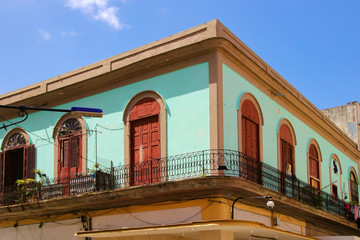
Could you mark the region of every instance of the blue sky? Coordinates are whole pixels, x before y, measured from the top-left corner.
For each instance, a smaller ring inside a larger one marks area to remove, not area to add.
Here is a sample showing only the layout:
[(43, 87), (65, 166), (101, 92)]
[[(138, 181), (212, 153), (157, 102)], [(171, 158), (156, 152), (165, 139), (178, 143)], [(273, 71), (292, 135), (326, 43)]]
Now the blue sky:
[(359, 101), (360, 63), (360, 0), (250, 0), (246, 1), (242, 0), (135, 0), (0, 0), (0, 68), (1, 94), (45, 80), (179, 32), (217, 18), (254, 51), (316, 106), (321, 109), (343, 105), (352, 101)]

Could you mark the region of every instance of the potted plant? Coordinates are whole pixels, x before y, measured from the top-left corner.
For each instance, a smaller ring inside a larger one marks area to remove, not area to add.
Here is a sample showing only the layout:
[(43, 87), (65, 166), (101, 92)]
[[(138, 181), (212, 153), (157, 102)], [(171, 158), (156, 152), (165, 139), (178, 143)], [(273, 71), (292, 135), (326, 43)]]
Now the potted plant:
[(39, 181), (35, 181), (34, 179), (27, 178), (29, 179), (18, 179), (16, 182), (17, 189), (20, 195), (18, 201), (20, 203), (28, 202), (29, 201), (33, 201), (37, 198), (38, 198), (40, 188), (42, 185), (43, 184)]

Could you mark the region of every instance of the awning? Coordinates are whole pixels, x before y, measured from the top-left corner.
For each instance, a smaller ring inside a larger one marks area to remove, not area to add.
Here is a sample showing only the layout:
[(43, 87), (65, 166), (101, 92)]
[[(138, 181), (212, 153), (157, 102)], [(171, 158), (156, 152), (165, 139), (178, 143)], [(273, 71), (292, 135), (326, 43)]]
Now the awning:
[(234, 240), (262, 239), (265, 240), (316, 240), (316, 238), (301, 235), (281, 230), (274, 228), (268, 227), (261, 223), (249, 221), (235, 220), (221, 220), (217, 221), (205, 221), (171, 225), (164, 225), (136, 228), (127, 228), (104, 230), (96, 230), (76, 233), (75, 236), (81, 237), (102, 238), (127, 237), (158, 235), (170, 235), (188, 237), (195, 239), (200, 239), (201, 232), (212, 231), (229, 231), (234, 233)]

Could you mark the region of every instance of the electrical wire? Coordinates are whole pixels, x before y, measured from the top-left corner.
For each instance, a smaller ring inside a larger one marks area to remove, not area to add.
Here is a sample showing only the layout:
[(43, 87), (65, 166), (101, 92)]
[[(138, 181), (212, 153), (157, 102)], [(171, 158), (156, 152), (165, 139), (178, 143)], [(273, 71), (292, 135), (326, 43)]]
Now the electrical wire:
[[(53, 145), (53, 146), (58, 148), (60, 146), (54, 142), (36, 134), (21, 126), (17, 124), (14, 124), (14, 125), (23, 129), (28, 133), (35, 136), (36, 137)], [(97, 162), (86, 157), (80, 156), (80, 158), (87, 161), (88, 162), (95, 163)], [(14, 123), (12, 121), (8, 120), (5, 118), (1, 116), (0, 117), (0, 118), (10, 123)], [(105, 168), (108, 168), (108, 166), (105, 166), (101, 164), (98, 165), (101, 166)], [(81, 134), (84, 135), (88, 133), (86, 133)]]
[[(196, 216), (200, 214), (214, 203), (212, 202), (210, 202), (207, 206), (203, 208), (199, 211), (189, 217), (186, 218), (180, 221), (174, 222), (170, 224), (177, 224), (185, 222)], [(124, 211), (135, 219), (144, 223), (151, 225), (160, 225), (163, 223), (157, 223), (151, 222), (141, 219), (125, 209), (124, 210)]]
[[(121, 124), (109, 126), (104, 126), (97, 123), (95, 126), (95, 128), (96, 130), (98, 126), (104, 129), (111, 131), (123, 130), (124, 128), (124, 124)], [(120, 128), (113, 128), (115, 127), (122, 127)]]

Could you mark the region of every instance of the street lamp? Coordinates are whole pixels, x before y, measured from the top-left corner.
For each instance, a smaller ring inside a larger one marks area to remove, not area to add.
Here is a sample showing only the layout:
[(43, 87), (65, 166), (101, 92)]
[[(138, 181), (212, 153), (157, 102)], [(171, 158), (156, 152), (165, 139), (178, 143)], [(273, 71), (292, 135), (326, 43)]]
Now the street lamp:
[(255, 196), (251, 197), (239, 197), (234, 200), (232, 204), (231, 214), (231, 219), (234, 219), (234, 206), (237, 201), (241, 199), (254, 199), (265, 198), (269, 199), (266, 205), (268, 209), (269, 208), (271, 211), (274, 208), (275, 204), (272, 200), (272, 197), (270, 196)]
[(22, 105), (18, 106), (6, 105), (0, 105), (0, 108), (15, 109), (19, 110), (18, 113), (18, 117), (23, 118), (17, 122), (6, 125), (4, 123), (0, 128), (0, 129), (4, 129), (7, 130), (7, 127), (23, 122), (28, 118), (28, 114), (27, 111), (30, 110), (42, 111), (59, 112), (66, 112), (76, 116), (97, 117), (102, 117), (103, 113), (102, 109), (95, 108), (77, 107), (73, 107), (70, 109), (58, 109), (50, 108), (34, 107), (30, 107)]

